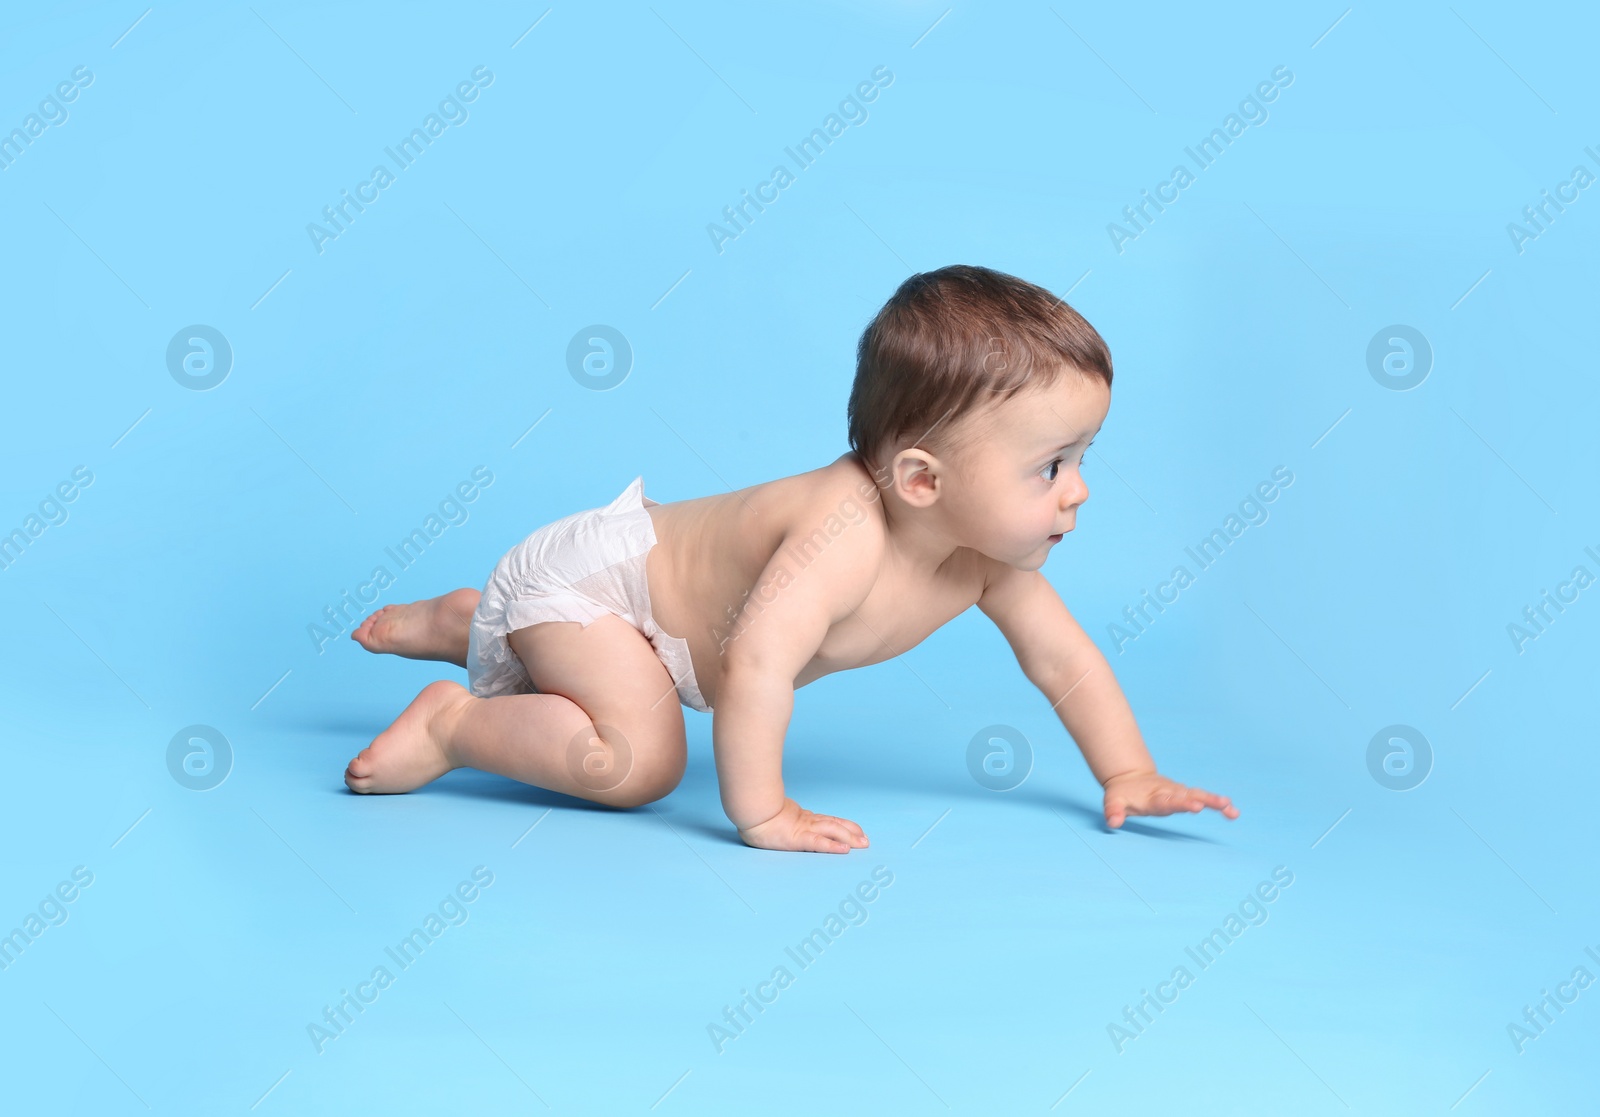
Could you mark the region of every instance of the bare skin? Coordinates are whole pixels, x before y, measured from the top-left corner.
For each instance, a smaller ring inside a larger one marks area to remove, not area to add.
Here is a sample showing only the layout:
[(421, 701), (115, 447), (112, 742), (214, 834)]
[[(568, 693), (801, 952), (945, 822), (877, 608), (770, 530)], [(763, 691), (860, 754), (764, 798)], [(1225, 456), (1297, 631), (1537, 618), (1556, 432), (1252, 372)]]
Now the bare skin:
[(364, 619), (350, 636), (370, 652), (394, 654), (413, 659), (449, 662), (466, 667), (469, 623), (480, 596), (480, 591), (464, 588), (438, 597), (414, 603), (386, 605)]
[[(645, 564), (653, 611), (660, 628), (687, 641), (700, 690), (714, 712), (713, 741), (723, 807), (746, 844), (762, 848), (842, 853), (868, 844), (855, 822), (804, 810), (784, 793), (781, 752), (796, 689), (829, 673), (875, 663), (904, 652), (974, 604), (993, 620), (1007, 638), (1025, 675), (1045, 694), (1104, 789), (1106, 823), (1118, 828), (1127, 817), (1215, 809), (1232, 819), (1239, 813), (1228, 798), (1160, 776), (1107, 662), (1038, 570), (1089, 494), (1079, 472), (1083, 454), (1110, 407), (1108, 388), (1067, 368), (1049, 387), (1035, 387), (949, 424), (948, 442), (887, 448), (876, 472), (851, 453), (822, 468), (734, 492), (666, 504), (645, 501), (658, 539)], [(645, 637), (620, 618), (604, 617), (587, 627), (563, 621), (533, 625), (507, 637), (540, 693), (478, 698), (451, 682), (433, 683), (346, 768), (346, 783), (358, 792), (407, 792), (458, 766), (474, 767), (610, 805), (633, 806), (658, 799), (676, 786), (685, 765), (684, 725), (670, 676)], [(465, 665), (473, 589), (386, 608), (352, 634), (367, 649)]]

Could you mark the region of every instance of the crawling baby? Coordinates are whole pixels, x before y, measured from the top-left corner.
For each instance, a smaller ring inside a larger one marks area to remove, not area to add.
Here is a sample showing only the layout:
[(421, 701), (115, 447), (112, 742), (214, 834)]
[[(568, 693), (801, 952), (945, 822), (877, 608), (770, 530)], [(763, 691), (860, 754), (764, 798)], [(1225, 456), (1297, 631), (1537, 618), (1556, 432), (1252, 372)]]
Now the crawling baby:
[(781, 760), (796, 689), (821, 676), (899, 656), (974, 604), (998, 625), (1027, 677), (1050, 702), (1104, 790), (1105, 821), (1210, 808), (1236, 819), (1231, 799), (1160, 776), (1107, 661), (1039, 570), (1090, 494), (1080, 474), (1083, 456), (1108, 413), (1113, 366), (1106, 345), (1088, 321), (1043, 288), (988, 268), (953, 266), (910, 277), (877, 314), (861, 338), (848, 412), (850, 452), (819, 469), (723, 494), (662, 504), (645, 497), (639, 477), (606, 507), (576, 513), (540, 528), (501, 558), (481, 593), (466, 587), (430, 600), (382, 608), (352, 633), (367, 650), (463, 665), (469, 682), (434, 681), (347, 766), (346, 784), (360, 793), (408, 792), (458, 767), (472, 767), (611, 806), (634, 807), (664, 797), (678, 784), (687, 763), (683, 705), (709, 713), (722, 805), (745, 844), (766, 849), (843, 853), (869, 844), (857, 823), (805, 809), (785, 794)]

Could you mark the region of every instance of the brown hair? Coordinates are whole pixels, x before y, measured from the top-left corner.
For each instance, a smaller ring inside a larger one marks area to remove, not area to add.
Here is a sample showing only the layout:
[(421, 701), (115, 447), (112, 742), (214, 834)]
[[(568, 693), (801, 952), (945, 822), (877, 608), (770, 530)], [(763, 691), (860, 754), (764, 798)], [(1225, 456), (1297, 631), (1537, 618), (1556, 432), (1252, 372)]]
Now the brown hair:
[[(1096, 330), (1069, 305), (1041, 287), (1005, 273), (978, 266), (954, 265), (912, 276), (899, 287), (863, 332), (858, 346), (857, 369), (848, 405), (848, 434), (851, 447), (867, 467), (875, 469), (880, 451), (899, 452), (899, 443), (951, 447), (950, 429), (961, 417), (1031, 386), (1049, 386), (1067, 365), (1110, 386), (1113, 366), (1108, 348)], [(929, 440), (934, 427), (943, 432)]]

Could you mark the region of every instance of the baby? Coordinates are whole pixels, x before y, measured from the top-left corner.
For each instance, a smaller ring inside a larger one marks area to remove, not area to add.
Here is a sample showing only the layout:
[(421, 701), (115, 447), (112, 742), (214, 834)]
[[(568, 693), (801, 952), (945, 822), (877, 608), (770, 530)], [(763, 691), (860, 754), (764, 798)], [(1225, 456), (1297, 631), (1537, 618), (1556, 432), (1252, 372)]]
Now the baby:
[(869, 844), (856, 822), (811, 812), (785, 795), (781, 758), (796, 689), (824, 675), (901, 655), (974, 604), (1001, 629), (1027, 678), (1044, 693), (1104, 789), (1105, 821), (1210, 808), (1238, 818), (1231, 799), (1160, 776), (1106, 659), (1068, 611), (1040, 569), (1088, 497), (1081, 462), (1109, 409), (1112, 366), (1106, 343), (1076, 311), (1039, 286), (983, 267), (953, 266), (910, 277), (878, 313), (861, 339), (848, 413), (850, 452), (816, 470), (723, 494), (663, 504), (645, 498), (640, 477), (610, 504), (543, 526), (502, 557), (481, 594), (467, 587), (431, 600), (381, 608), (351, 634), (366, 650), (463, 665), (470, 685), (434, 681), (347, 766), (346, 784), (360, 793), (408, 792), (458, 767), (472, 767), (615, 807), (634, 807), (664, 797), (678, 784), (686, 765), (685, 723), (677, 701), (712, 716), (713, 751), (723, 807), (745, 844), (766, 849), (843, 853)]

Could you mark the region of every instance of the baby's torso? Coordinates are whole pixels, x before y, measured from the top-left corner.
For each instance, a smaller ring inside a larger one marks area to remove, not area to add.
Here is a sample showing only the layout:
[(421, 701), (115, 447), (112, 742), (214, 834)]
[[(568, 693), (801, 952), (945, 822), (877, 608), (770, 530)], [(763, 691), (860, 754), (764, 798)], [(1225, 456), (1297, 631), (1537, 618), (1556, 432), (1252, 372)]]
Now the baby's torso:
[[(803, 509), (815, 506), (818, 492), (844, 493), (832, 517), (813, 529), (801, 547), (787, 547), (784, 559), (794, 577), (842, 532), (882, 522), (871, 476), (848, 454), (827, 467), (731, 493), (648, 507), (658, 540), (646, 563), (653, 618), (666, 633), (687, 640), (700, 692), (713, 708), (721, 681), (724, 643), (737, 632), (746, 598)], [(905, 652), (978, 601), (984, 583), (983, 560), (973, 552), (959, 551), (935, 572), (915, 572), (889, 558), (881, 564), (866, 599), (848, 616), (831, 627), (811, 660), (794, 680), (797, 688), (829, 673), (872, 664)]]

